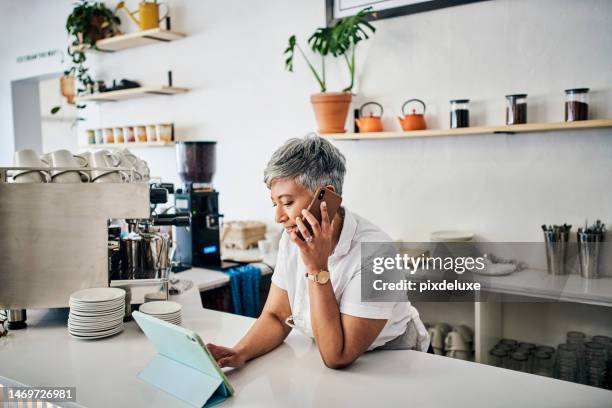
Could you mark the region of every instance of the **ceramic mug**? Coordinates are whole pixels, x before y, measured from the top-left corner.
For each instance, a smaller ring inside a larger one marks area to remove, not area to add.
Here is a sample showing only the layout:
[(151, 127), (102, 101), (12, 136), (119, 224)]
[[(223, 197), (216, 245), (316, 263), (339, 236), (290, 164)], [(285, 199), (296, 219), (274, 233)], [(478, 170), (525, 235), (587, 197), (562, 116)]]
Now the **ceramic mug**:
[(106, 172), (106, 173), (92, 180), (95, 183), (124, 183), (129, 181), (130, 177), (127, 172), (115, 170), (115, 171)]
[[(69, 150), (62, 149), (43, 155), (43, 158), (47, 160), (50, 166), (55, 167), (85, 167), (89, 164), (87, 158), (81, 155), (73, 155)], [(89, 180), (89, 176), (86, 172), (70, 171), (51, 171), (51, 181), (55, 183), (80, 183), (83, 177), (87, 181)]]
[[(45, 160), (41, 159), (35, 151), (31, 149), (23, 149), (15, 152), (13, 162), (16, 167), (48, 167), (48, 164)], [(48, 173), (44, 171), (28, 170), (18, 170), (13, 175), (13, 181), (17, 183), (42, 183), (47, 181)]]
[(133, 170), (132, 174), (134, 175), (134, 180), (139, 181), (143, 179), (143, 177), (139, 170), (141, 160), (130, 152), (128, 149), (123, 149), (116, 152), (117, 157), (119, 158), (119, 162), (118, 166), (128, 168)]
[(108, 170), (91, 170), (90, 176), (92, 182), (99, 178), (109, 173), (116, 171), (111, 169), (111, 168), (119, 166), (120, 159), (116, 153), (112, 153), (106, 150), (100, 150), (92, 152), (87, 152), (83, 155), (88, 159), (90, 169), (91, 168), (105, 168)]

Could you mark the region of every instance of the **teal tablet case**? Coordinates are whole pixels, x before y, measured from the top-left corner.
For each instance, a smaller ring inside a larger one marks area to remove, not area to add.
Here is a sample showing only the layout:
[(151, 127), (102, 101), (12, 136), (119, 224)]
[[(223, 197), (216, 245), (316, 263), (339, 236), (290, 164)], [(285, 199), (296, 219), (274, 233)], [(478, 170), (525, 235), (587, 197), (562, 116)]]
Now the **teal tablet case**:
[(210, 407), (223, 401), (234, 393), (233, 388), (197, 333), (179, 326), (171, 324), (151, 316), (135, 311), (132, 315), (142, 330), (157, 349), (158, 353), (143, 371), (138, 374), (139, 378), (171, 394), (195, 407)]

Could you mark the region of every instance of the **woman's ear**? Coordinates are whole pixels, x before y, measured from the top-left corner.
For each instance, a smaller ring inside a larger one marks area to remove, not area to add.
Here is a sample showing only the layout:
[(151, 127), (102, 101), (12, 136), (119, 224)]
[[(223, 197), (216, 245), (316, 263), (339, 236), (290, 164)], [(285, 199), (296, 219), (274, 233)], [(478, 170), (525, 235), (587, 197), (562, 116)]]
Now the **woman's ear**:
[(335, 187), (332, 185), (327, 185), (324, 187), (334, 192), (336, 192)]

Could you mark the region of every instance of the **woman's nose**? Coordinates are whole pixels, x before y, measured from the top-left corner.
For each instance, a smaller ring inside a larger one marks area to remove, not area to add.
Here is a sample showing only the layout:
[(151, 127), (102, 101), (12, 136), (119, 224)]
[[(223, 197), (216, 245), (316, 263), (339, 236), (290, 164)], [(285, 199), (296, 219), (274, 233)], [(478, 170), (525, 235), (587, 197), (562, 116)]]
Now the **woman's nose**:
[(288, 217), (284, 210), (283, 210), (282, 206), (278, 205), (275, 208), (275, 222), (279, 223), (283, 223), (287, 221)]

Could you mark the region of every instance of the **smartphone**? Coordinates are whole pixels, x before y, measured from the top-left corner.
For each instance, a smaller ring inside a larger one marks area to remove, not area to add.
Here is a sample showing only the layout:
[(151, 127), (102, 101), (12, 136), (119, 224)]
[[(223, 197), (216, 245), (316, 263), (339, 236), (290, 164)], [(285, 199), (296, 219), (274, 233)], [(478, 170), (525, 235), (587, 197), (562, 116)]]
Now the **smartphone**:
[[(307, 208), (310, 213), (320, 222), (322, 220), (320, 207), (322, 202), (326, 202), (330, 222), (331, 222), (339, 209), (342, 201), (342, 197), (333, 191), (325, 187), (320, 187), (315, 193), (312, 201)], [(313, 233), (312, 229), (308, 221), (302, 216), (302, 220), (311, 234)], [(296, 235), (301, 239), (304, 240), (303, 236), (298, 229)]]

